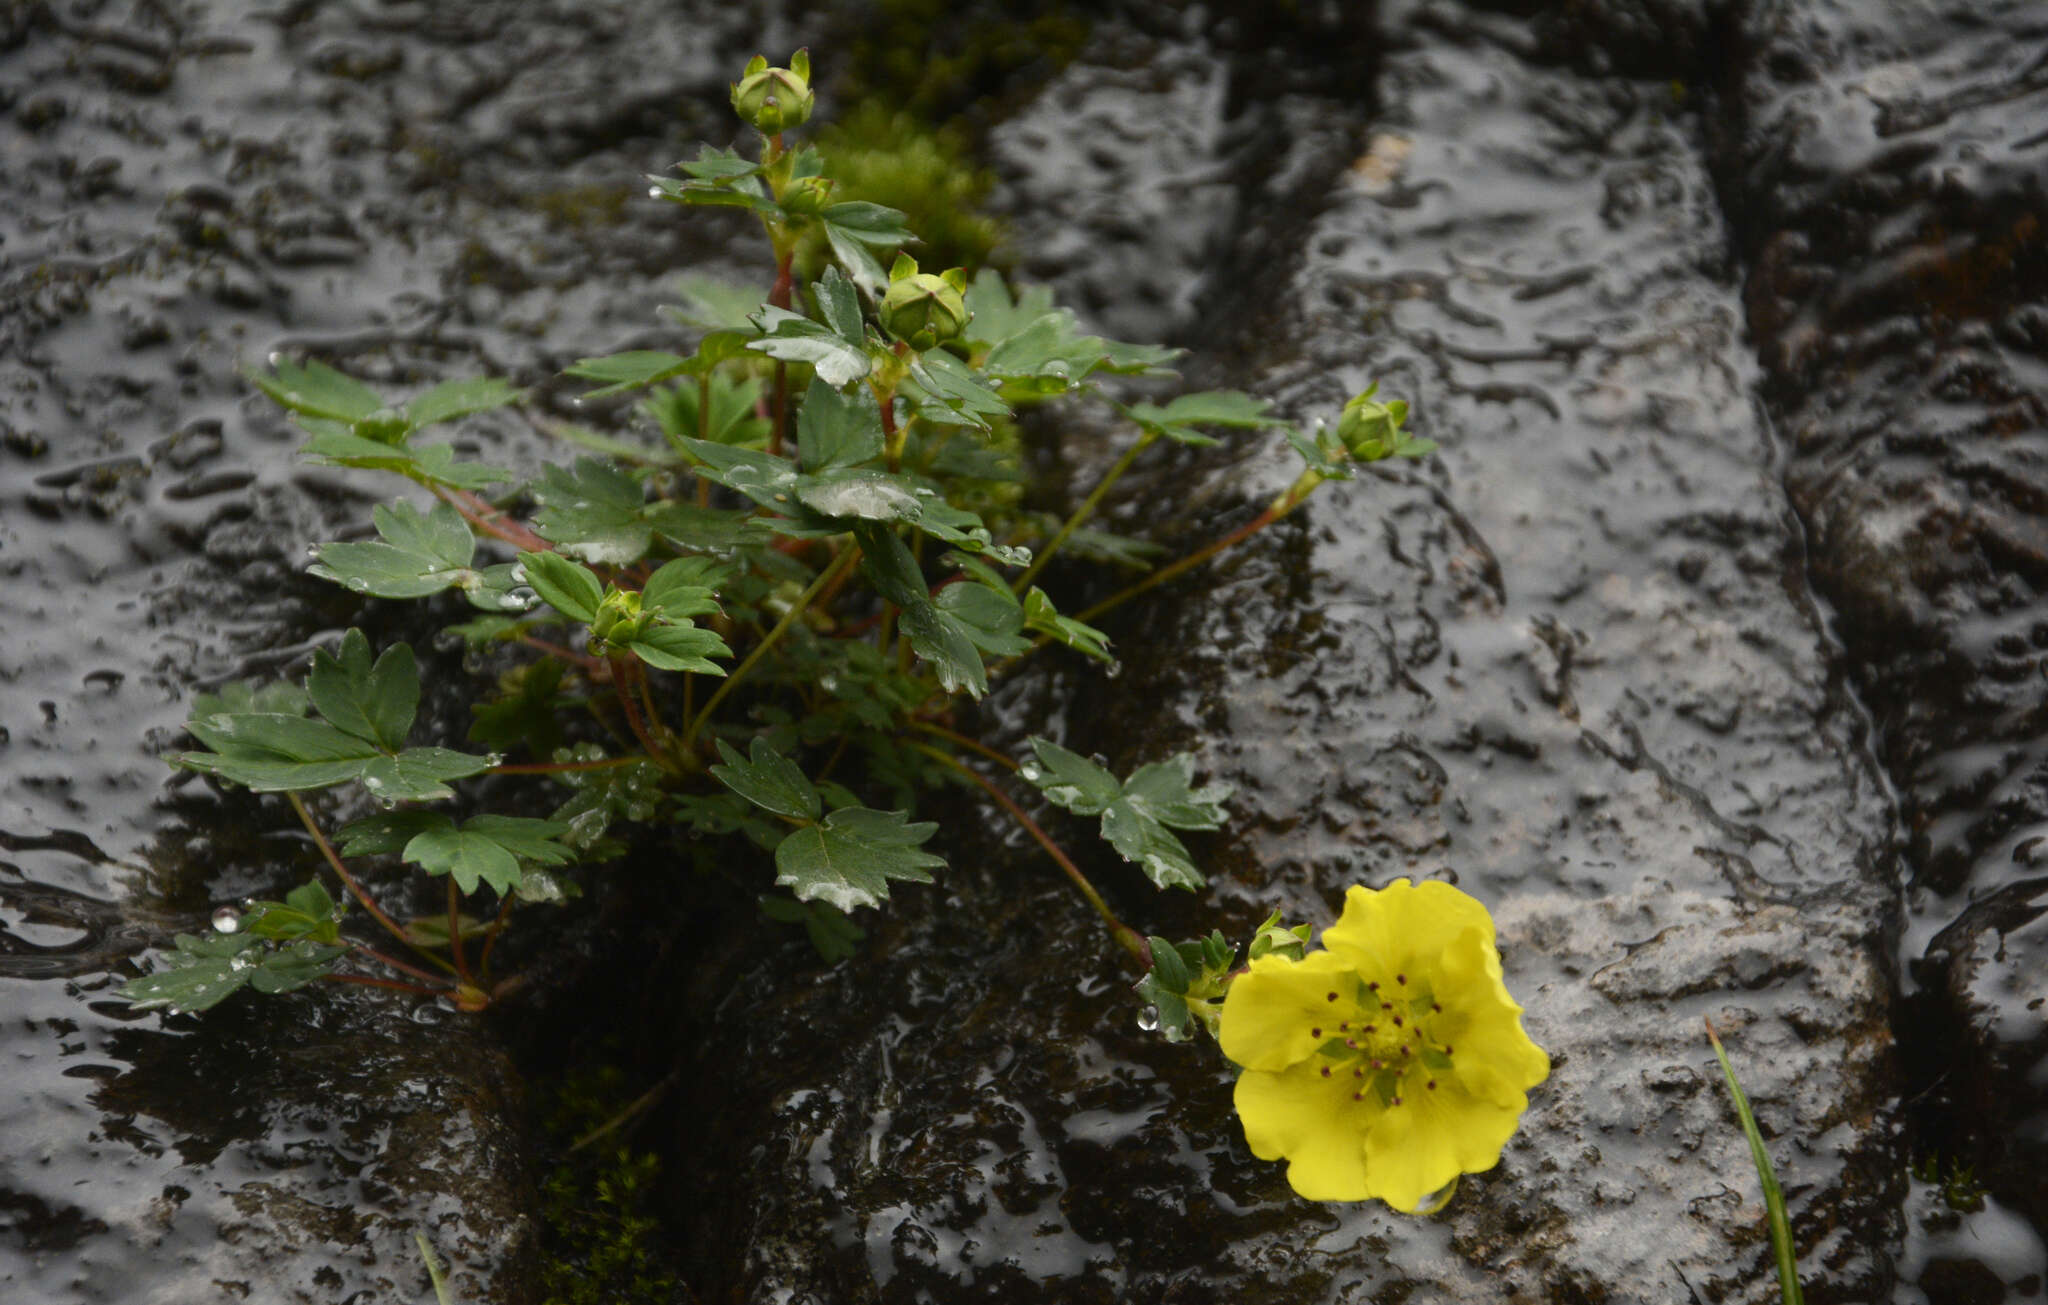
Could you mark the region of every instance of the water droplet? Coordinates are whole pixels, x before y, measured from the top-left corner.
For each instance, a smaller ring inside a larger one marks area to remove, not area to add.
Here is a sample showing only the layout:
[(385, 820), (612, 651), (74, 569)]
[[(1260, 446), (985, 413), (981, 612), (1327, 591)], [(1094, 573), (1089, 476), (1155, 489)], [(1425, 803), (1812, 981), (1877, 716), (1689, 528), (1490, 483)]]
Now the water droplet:
[(366, 580), (360, 577), (350, 577), (346, 583), (346, 587), (355, 592), (360, 593), (367, 592), (369, 585)]
[(371, 791), (375, 792), (383, 788), (383, 783), (382, 779), (373, 775), (364, 777), (363, 782), (365, 787)]
[(1036, 783), (1042, 778), (1044, 773), (1040, 767), (1035, 764), (1028, 763), (1020, 767), (1019, 773), (1027, 782)]
[(241, 905), (245, 911), (254, 909), (257, 904), (257, 899), (252, 896), (242, 898)]
[(255, 965), (255, 961), (249, 955), (243, 954), (231, 958), (230, 969), (236, 972), (244, 972), (250, 969)]
[(212, 927), (219, 933), (232, 934), (239, 930), (241, 922), (241, 914), (233, 906), (222, 906), (214, 911), (211, 918)]
[(529, 587), (516, 587), (505, 592), (506, 610), (527, 611), (538, 605), (540, 601), (537, 591)]
[(1121, 676), (1123, 668), (1120, 660), (1112, 660), (1105, 668), (1104, 674), (1108, 679), (1115, 680)]
[(663, 195), (663, 191), (658, 187), (649, 187), (648, 192), (648, 197), (654, 199), (660, 199)]
[(528, 576), (525, 566), (521, 564), (514, 564), (509, 574), (509, 578), (514, 585), (523, 585), (528, 583)]
[(1148, 1005), (1140, 1010), (1135, 1021), (1141, 1031), (1148, 1032), (1155, 1032), (1160, 1026), (1160, 1016), (1156, 1007)]
[(820, 678), (819, 687), (828, 693), (836, 693), (839, 684), (838, 677), (831, 675), (825, 675)]
[(321, 545), (318, 544), (308, 545), (307, 551), (308, 555), (316, 558), (320, 555)]
[(503, 754), (495, 752), (486, 753), (485, 759), (488, 765), (494, 767), (503, 764), (504, 760)]
[(1446, 1186), (1424, 1198), (1414, 1213), (1423, 1216), (1434, 1214), (1441, 1210), (1451, 1201), (1458, 1188), (1458, 1180), (1455, 1176)]

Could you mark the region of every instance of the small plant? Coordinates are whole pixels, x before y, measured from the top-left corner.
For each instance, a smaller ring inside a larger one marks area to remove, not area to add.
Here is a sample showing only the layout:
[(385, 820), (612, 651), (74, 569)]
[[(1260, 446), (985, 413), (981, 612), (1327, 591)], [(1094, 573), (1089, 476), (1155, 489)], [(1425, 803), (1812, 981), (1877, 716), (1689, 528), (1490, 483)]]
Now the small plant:
[(1803, 1294), (1797, 1274), (1797, 1256), (1784, 1197), (1752, 1110), (1712, 1023), (1709, 1019), (1704, 1026), (1718, 1061), (1733, 1105), (1746, 1138), (1764, 1197), (1775, 1266), (1783, 1305), (1803, 1305)]
[[(1491, 1164), (1545, 1061), (1512, 1020), (1484, 910), (1461, 893), (1400, 881), (1378, 896), (1354, 889), (1328, 951), (1303, 955), (1308, 929), (1269, 921), (1236, 970), (1221, 936), (1175, 945), (1128, 928), (1020, 803), (1007, 782), (1021, 778), (1050, 803), (1099, 820), (1103, 836), (1160, 888), (1199, 889), (1205, 882), (1177, 832), (1221, 827), (1228, 786), (1198, 784), (1188, 755), (1161, 758), (1123, 777), (1045, 738), (1017, 763), (955, 728), (960, 697), (981, 698), (994, 678), (1048, 647), (1115, 668), (1109, 637), (1092, 622), (1127, 599), (1174, 578), (1292, 513), (1324, 481), (1350, 478), (1361, 463), (1423, 455), (1435, 446), (1404, 430), (1407, 406), (1365, 391), (1331, 425), (1289, 430), (1261, 399), (1234, 390), (1122, 403), (1104, 387), (1118, 377), (1167, 377), (1177, 351), (1088, 335), (1044, 290), (1014, 290), (990, 271), (927, 270), (901, 213), (840, 195), (817, 150), (791, 142), (816, 109), (807, 56), (750, 62), (731, 92), (734, 110), (759, 136), (759, 151), (711, 149), (652, 180), (651, 196), (680, 206), (740, 209), (760, 220), (769, 255), (766, 296), (698, 283), (681, 315), (701, 328), (688, 352), (651, 349), (586, 359), (569, 368), (594, 398), (638, 392), (639, 437), (559, 427), (580, 452), (520, 486), (435, 433), (468, 416), (519, 400), (499, 379), (454, 381), (399, 401), (317, 361), (277, 360), (253, 381), (307, 431), (304, 455), (422, 492), (377, 506), (372, 539), (318, 545), (311, 573), (367, 597), (444, 600), (458, 595), (469, 610), (444, 635), (496, 670), (474, 707), (470, 751), (414, 743), (420, 669), (410, 648), (350, 630), (335, 650), (316, 653), (303, 685), (237, 686), (197, 702), (187, 728), (201, 746), (172, 763), (257, 792), (283, 792), (343, 891), (313, 879), (281, 900), (223, 908), (209, 936), (179, 935), (164, 967), (121, 990), (136, 1005), (202, 1011), (246, 986), (281, 993), (321, 978), (433, 995), (479, 1011), (512, 991), (491, 966), (500, 940), (514, 922), (603, 876), (582, 869), (622, 853), (621, 824), (672, 828), (684, 844), (706, 849), (737, 833), (773, 862), (772, 920), (801, 926), (829, 961), (851, 956), (864, 936), (850, 914), (882, 906), (900, 885), (930, 884), (946, 863), (931, 849), (936, 824), (914, 818), (922, 794), (946, 782), (983, 790), (1043, 846), (1142, 972), (1154, 1027), (1184, 1039), (1196, 1022), (1247, 1068), (1245, 1086), (1285, 1073), (1260, 1028), (1278, 999), (1342, 955), (1360, 983), (1407, 965), (1451, 1010), (1443, 1027), (1476, 1030), (1469, 1062), (1506, 1067), (1483, 1124), (1459, 1123), (1443, 1141), (1457, 1166), (1375, 1160), (1397, 1130), (1362, 1117), (1350, 1125), (1369, 1177), (1295, 1186), (1324, 1200), (1381, 1196), (1406, 1209), (1462, 1171)], [(1123, 473), (1157, 444), (1214, 445), (1218, 433), (1283, 431), (1307, 467), (1257, 518), (1074, 613), (1037, 583), (1062, 553), (1083, 561), (1146, 570), (1146, 548), (1089, 523)], [(1013, 414), (1052, 401), (1109, 403), (1130, 434), (1122, 455), (1062, 522), (1019, 509)], [(445, 909), (405, 921), (390, 916), (366, 888), (367, 867), (394, 860), (444, 882)], [(1434, 948), (1369, 959), (1356, 919), (1438, 905), (1458, 927), (1421, 931)], [(381, 808), (329, 834), (300, 794), (350, 784)], [(1254, 1148), (1301, 1163), (1296, 1128), (1246, 1107)], [(1477, 1090), (1461, 1076), (1458, 1119), (1478, 1118)], [(352, 902), (385, 937), (366, 941), (344, 913)], [(475, 810), (475, 783), (487, 777), (498, 809)], [(1372, 1081), (1379, 1110), (1407, 1080)]]

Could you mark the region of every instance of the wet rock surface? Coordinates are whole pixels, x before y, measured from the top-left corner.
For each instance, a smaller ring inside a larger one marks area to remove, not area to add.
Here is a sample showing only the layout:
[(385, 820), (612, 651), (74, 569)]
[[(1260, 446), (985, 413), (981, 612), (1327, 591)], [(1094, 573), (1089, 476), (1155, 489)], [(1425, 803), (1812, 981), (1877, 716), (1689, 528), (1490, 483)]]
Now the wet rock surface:
[[(1748, 1159), (1697, 1026), (1721, 1026), (1771, 1141), (1814, 1300), (2022, 1300), (2040, 1294), (2042, 995), (2039, 529), (2042, 25), (2036, 6), (1758, 4), (1113, 5), (1043, 90), (1012, 84), (985, 138), (1024, 267), (1113, 333), (1196, 344), (1195, 383), (1247, 386), (1312, 420), (1371, 378), (1410, 401), (1442, 455), (1333, 487), (1250, 549), (1115, 617), (1121, 676), (1048, 664), (1010, 682), (973, 722), (1004, 745), (1033, 728), (1125, 768), (1186, 746), (1238, 789), (1233, 830), (1199, 844), (1213, 890), (1164, 898), (1056, 821), (1132, 922), (1165, 934), (1247, 929), (1273, 907), (1324, 924), (1347, 883), (1440, 874), (1496, 906), (1511, 984), (1556, 1069), (1502, 1163), (1433, 1220), (1300, 1201), (1242, 1145), (1219, 1057), (1147, 1038), (1100, 931), (1030, 846), (964, 805), (941, 888), (901, 894), (855, 962), (828, 970), (751, 933), (687, 972), (659, 969), (648, 1024), (689, 1070), (668, 1112), (687, 1278), (707, 1301), (1773, 1299), (1768, 1247)], [(299, 574), (305, 546), (366, 515), (362, 487), (294, 465), (295, 436), (238, 375), (277, 349), (306, 350), (400, 389), (483, 371), (539, 386), (541, 416), (569, 411), (549, 377), (575, 356), (667, 342), (655, 311), (681, 267), (760, 280), (750, 232), (642, 203), (639, 175), (729, 135), (724, 83), (742, 60), (859, 27), (864, 7), (552, 5), (166, 6), (80, 2), (0, 14), (0, 1011), (20, 1086), (0, 1120), (0, 1294), (39, 1300), (422, 1300), (415, 1227), (456, 1267), (458, 1299), (520, 1301), (533, 1248), (517, 1089), (488, 1033), (359, 996), (324, 994), (167, 1021), (108, 1000), (130, 958), (224, 901), (296, 881), (311, 861), (278, 810), (166, 785), (161, 765), (194, 686), (288, 670), (362, 612)], [(1293, 475), (1286, 458), (1228, 451), (1135, 481), (1122, 524), (1191, 546), (1248, 517)], [(1906, 1170), (1937, 1134), (1993, 1187), (1974, 1213)], [(540, 445), (517, 416), (463, 429), (494, 460), (529, 469)], [(1937, 1076), (1952, 1127), (1900, 1108)], [(1960, 1030), (1935, 1064), (1914, 1022)], [(1893, 1003), (1901, 933), (1913, 1000)]]
[[(1444, 5), (1382, 10), (1375, 99), (1326, 99), (1321, 116), (1351, 122), (1357, 151), (1334, 169), (1309, 140), (1275, 168), (1322, 179), (1289, 265), (1212, 299), (1207, 360), (1307, 419), (1374, 379), (1416, 403), (1418, 429), (1446, 443), (1439, 459), (1326, 489), (1301, 516), (1234, 559), (1111, 622), (1125, 665), (1117, 679), (1063, 670), (1003, 690), (992, 723), (1052, 719), (1067, 742), (1124, 769), (1186, 745), (1238, 789), (1232, 833), (1203, 847), (1216, 879), (1203, 900), (1163, 899), (1099, 857), (1091, 860), (1141, 929), (1184, 935), (1225, 919), (1241, 935), (1272, 906), (1326, 924), (1345, 884), (1415, 873), (1451, 877), (1497, 909), (1510, 979), (1557, 1068), (1502, 1164), (1430, 1221), (1295, 1200), (1275, 1167), (1250, 1158), (1226, 1109), (1228, 1076), (1211, 1049), (1158, 1046), (1131, 1024), (1132, 1004), (1092, 923), (1029, 854), (959, 851), (942, 897), (896, 910), (868, 959), (809, 988), (759, 972), (715, 1007), (680, 1142), (755, 1175), (743, 1198), (689, 1213), (696, 1245), (752, 1249), (701, 1266), (707, 1296), (761, 1301), (1775, 1298), (1761, 1207), (1699, 1021), (1727, 1028), (1789, 1188), (1805, 1278), (1815, 1299), (1881, 1300), (1895, 1288), (1906, 1158), (1889, 1115), (1897, 1081), (1888, 1000), (1898, 871), (1885, 788), (1803, 576), (1799, 528), (1776, 475), (1701, 123), (1662, 80), (1593, 77), (1499, 33), (1497, 17)], [(1175, 463), (1135, 490), (1130, 518), (1193, 545), (1246, 518), (1293, 475), (1283, 458), (1259, 456), (1198, 470)], [(1084, 55), (1062, 78), (1083, 87), (1096, 76)], [(721, 1091), (739, 1063), (747, 1094)]]
[(1765, 392), (1788, 447), (1786, 483), (1810, 531), (1814, 580), (1835, 606), (1858, 687), (1875, 716), (1884, 763), (1900, 788), (1910, 865), (1906, 961), (1929, 993), (1929, 1027), (1968, 1031), (1936, 1049), (1958, 1071), (1938, 1095), (1946, 1145), (1970, 1157), (1995, 1192), (2048, 1219), (2039, 1166), (2048, 1155), (2048, 923), (2048, 875), (2036, 854), (2048, 815), (2048, 677), (2048, 561), (2048, 445), (2048, 334), (2048, 80), (2040, 71), (2048, 18), (2037, 5), (1759, 5), (1741, 20), (1741, 128), (1727, 151), (1738, 233), (1751, 265), (1746, 294), (1768, 376)]

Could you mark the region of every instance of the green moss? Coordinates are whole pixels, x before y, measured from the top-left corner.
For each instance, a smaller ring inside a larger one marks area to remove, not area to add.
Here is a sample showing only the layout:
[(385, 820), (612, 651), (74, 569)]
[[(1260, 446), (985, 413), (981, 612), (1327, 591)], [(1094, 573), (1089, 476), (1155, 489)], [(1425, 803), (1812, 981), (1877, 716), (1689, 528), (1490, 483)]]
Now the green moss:
[(851, 45), (841, 89), (848, 102), (872, 102), (909, 112), (918, 120), (946, 123), (968, 112), (974, 105), (1039, 85), (1078, 55), (1090, 32), (1083, 8), (1069, 0), (1033, 0), (996, 7), (993, 14), (955, 0), (880, 0), (867, 15)]
[(543, 1251), (541, 1298), (545, 1305), (669, 1305), (677, 1285), (660, 1256), (659, 1224), (649, 1212), (660, 1171), (656, 1156), (603, 1140), (574, 1153), (567, 1150), (577, 1139), (617, 1118), (635, 1098), (623, 1072), (613, 1065), (578, 1070), (556, 1087), (545, 1125), (549, 1145), (565, 1154), (542, 1185)]
[(994, 184), (993, 174), (974, 164), (964, 133), (956, 129), (932, 129), (907, 110), (892, 110), (879, 101), (866, 102), (824, 130), (816, 142), (826, 157), (826, 172), (836, 183), (833, 199), (873, 202), (901, 210), (923, 243), (916, 252), (920, 263), (933, 268), (965, 267), (973, 270), (989, 264), (1001, 238), (1000, 225), (980, 212)]

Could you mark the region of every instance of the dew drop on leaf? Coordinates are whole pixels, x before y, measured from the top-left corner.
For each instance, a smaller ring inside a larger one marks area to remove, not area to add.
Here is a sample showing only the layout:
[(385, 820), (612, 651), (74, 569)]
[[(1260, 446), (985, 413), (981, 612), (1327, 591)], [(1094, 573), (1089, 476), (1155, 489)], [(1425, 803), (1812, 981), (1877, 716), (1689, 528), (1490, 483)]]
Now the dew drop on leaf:
[(255, 962), (252, 958), (245, 954), (233, 957), (230, 962), (230, 968), (236, 972), (246, 971), (254, 966)]
[(214, 911), (211, 918), (212, 927), (218, 932), (225, 934), (233, 934), (239, 930), (241, 919), (240, 913), (232, 906), (222, 906)]
[(1107, 679), (1114, 680), (1120, 677), (1123, 669), (1120, 660), (1110, 662), (1105, 668), (1104, 673)]
[(1159, 1012), (1156, 1007), (1148, 1005), (1140, 1010), (1136, 1019), (1138, 1027), (1145, 1032), (1154, 1032), (1159, 1028), (1160, 1022)]
[(1028, 782), (1037, 783), (1043, 776), (1043, 771), (1036, 764), (1025, 764), (1020, 768), (1019, 775)]

